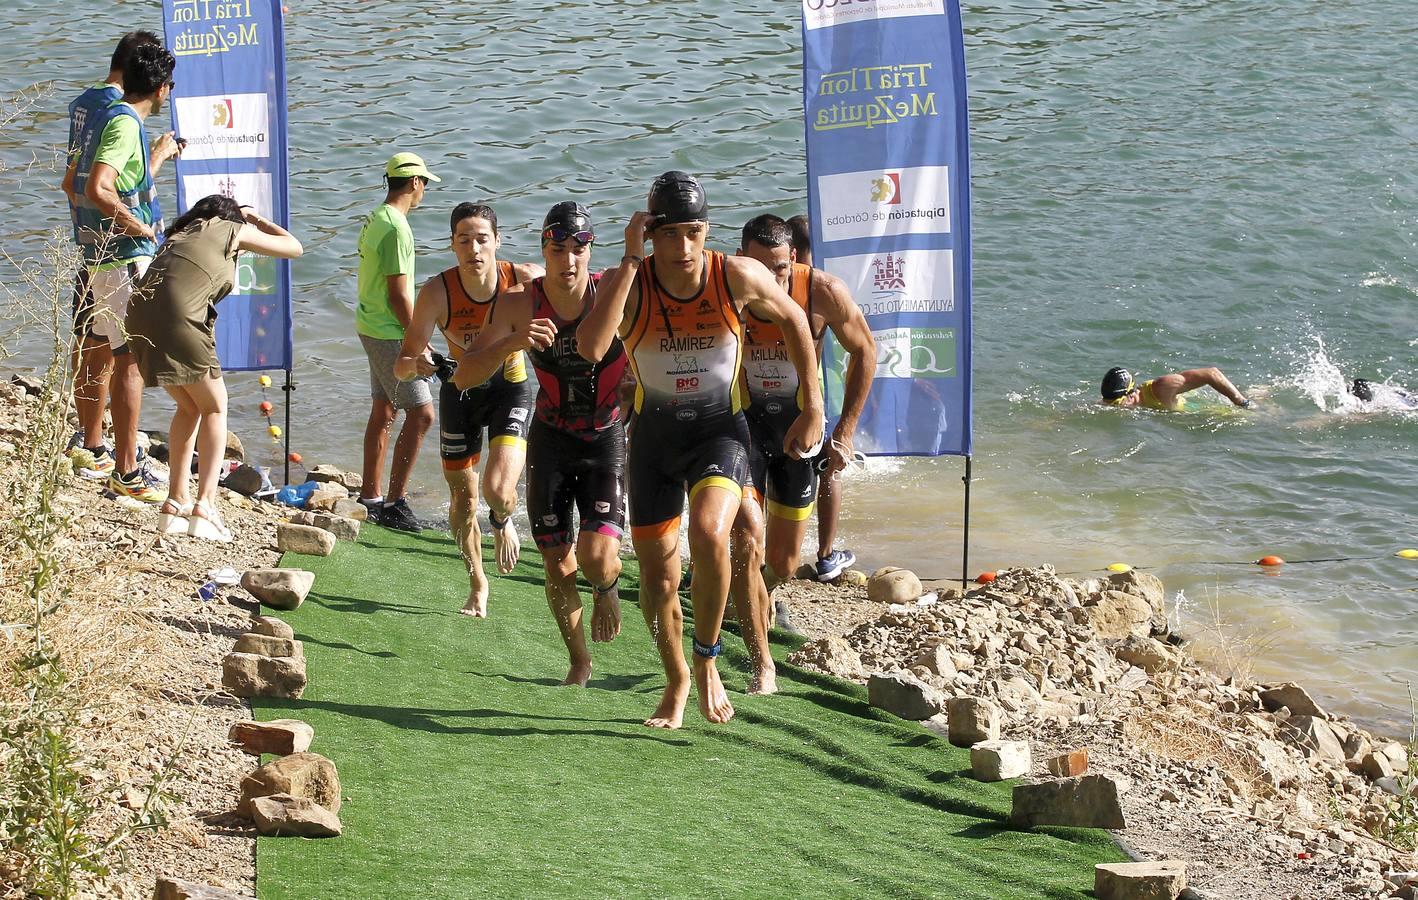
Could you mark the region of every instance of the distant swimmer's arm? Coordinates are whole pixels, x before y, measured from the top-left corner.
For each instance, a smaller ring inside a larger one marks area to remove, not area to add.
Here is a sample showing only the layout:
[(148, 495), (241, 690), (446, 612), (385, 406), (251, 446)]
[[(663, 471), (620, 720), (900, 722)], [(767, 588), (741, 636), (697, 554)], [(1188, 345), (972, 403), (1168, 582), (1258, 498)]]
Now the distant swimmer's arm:
[(590, 362), (599, 362), (609, 350), (615, 338), (624, 334), (627, 303), (636, 282), (636, 276), (643, 262), (645, 233), (646, 227), (653, 217), (648, 211), (635, 212), (625, 231), (625, 255), (618, 266), (606, 272), (601, 281), (593, 308), (577, 329), (578, 353)]
[(824, 415), (821, 388), (817, 376), (816, 352), (806, 316), (802, 310), (782, 289), (766, 267), (750, 257), (725, 257), (727, 279), (732, 293), (757, 316), (778, 325), (782, 333), (788, 355), (796, 371), (803, 394), (803, 409), (784, 437), (784, 452), (792, 458), (800, 459), (821, 442)]
[[(1236, 406), (1248, 407), (1251, 403), (1217, 367), (1207, 367), (1187, 370), (1157, 379), (1154, 383), (1154, 392), (1159, 394), (1159, 400), (1169, 404), (1179, 395), (1206, 386), (1210, 386), (1225, 397)], [(1158, 390), (1159, 382), (1168, 387), (1176, 378), (1178, 387), (1172, 391), (1170, 397)]]
[(840, 471), (848, 465), (853, 451), (853, 438), (874, 377), (877, 358), (874, 338), (864, 316), (842, 280), (830, 274), (819, 271), (814, 273), (815, 298), (814, 307), (819, 310), (842, 348), (849, 354), (845, 376), (842, 413), (832, 435), (832, 443), (828, 457), (832, 471)]
[(403, 381), (410, 381), (417, 377), (426, 377), (437, 372), (427, 348), (434, 331), (447, 309), (446, 291), (441, 278), (435, 276), (424, 283), (414, 304), (412, 317), (405, 327), (405, 333), (399, 356), (393, 367), (394, 375)]
[(453, 383), (460, 390), (465, 390), (486, 382), (512, 353), (533, 348), (544, 349), (555, 338), (556, 328), (548, 319), (531, 319), (530, 295), (521, 284), (504, 294), (494, 308), (492, 317), (464, 353), (454, 374)]

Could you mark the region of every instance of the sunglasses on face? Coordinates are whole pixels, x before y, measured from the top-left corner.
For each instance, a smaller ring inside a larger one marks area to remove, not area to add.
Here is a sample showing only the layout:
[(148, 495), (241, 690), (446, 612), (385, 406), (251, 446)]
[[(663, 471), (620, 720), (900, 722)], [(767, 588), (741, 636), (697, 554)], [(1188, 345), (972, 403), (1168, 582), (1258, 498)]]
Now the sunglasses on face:
[(591, 244), (594, 240), (594, 234), (590, 231), (573, 231), (567, 228), (559, 226), (552, 226), (545, 229), (542, 234), (542, 242), (563, 242), (573, 238), (580, 245)]

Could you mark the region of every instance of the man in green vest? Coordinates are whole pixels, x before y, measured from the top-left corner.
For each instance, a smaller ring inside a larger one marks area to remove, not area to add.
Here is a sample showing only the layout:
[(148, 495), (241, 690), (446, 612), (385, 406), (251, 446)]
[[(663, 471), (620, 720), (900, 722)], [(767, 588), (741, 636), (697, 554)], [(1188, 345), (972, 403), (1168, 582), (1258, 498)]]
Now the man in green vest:
[[(390, 158), (385, 169), (387, 192), (384, 202), (366, 218), (359, 235), (358, 302), (355, 325), (367, 355), (370, 370), (372, 403), (364, 439), (362, 502), (369, 508), (371, 520), (384, 526), (414, 532), (422, 527), (405, 500), (407, 481), (424, 438), (434, 419), (430, 376), (403, 382), (393, 373), (406, 330), (411, 321), (414, 307), (415, 262), (414, 239), (406, 215), (422, 202), (428, 182), (441, 180), (430, 172), (421, 158), (413, 153), (401, 152)], [(395, 444), (387, 495), (380, 494), (389, 431), (399, 410), (405, 411), (405, 420)]]

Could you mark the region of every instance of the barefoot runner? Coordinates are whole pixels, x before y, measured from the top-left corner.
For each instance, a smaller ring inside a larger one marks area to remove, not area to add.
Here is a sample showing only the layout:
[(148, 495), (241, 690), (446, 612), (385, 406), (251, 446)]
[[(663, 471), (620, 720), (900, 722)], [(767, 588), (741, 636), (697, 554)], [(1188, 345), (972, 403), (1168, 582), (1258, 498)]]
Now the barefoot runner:
[[(487, 380), (462, 391), (446, 380), (441, 386), (439, 397), (440, 450), (445, 480), (450, 489), (450, 524), (469, 570), (470, 592), (461, 613), (485, 618), (489, 587), (481, 556), (481, 533), (476, 518), (479, 484), (478, 470), (485, 428), (489, 439), (489, 455), (483, 486), (488, 505), (498, 571), (506, 575), (516, 564), (521, 546), (511, 518), (517, 499), (516, 488), (524, 464), (527, 429), (537, 385), (527, 377), (524, 354), (520, 350), (507, 356), (503, 365)], [(515, 286), (543, 274), (540, 265), (503, 263), (495, 257), (500, 244), (495, 211), (487, 205), (460, 202), (451, 213), (452, 248), (458, 264), (427, 281), (420, 290), (394, 372), (403, 381), (437, 371), (426, 349), (436, 327), (444, 334), (451, 358), (458, 361), (486, 324), (501, 295)]]
[[(619, 400), (619, 386), (628, 362), (620, 339), (615, 339), (599, 362), (591, 363), (577, 352), (576, 330), (593, 305), (601, 275), (589, 272), (594, 231), (588, 212), (578, 203), (555, 204), (544, 219), (541, 243), (547, 275), (503, 294), (488, 325), (465, 354), (454, 377), (455, 385), (477, 384), (489, 377), (509, 354), (526, 350), (541, 386), (528, 438), (527, 510), (535, 540), (544, 560), (547, 599), (570, 657), (570, 668), (563, 684), (586, 685), (593, 665), (582, 628), (583, 608), (576, 580), (578, 566), (593, 588), (592, 641), (609, 642), (621, 632), (617, 584), (621, 570), (619, 554), (624, 528), (625, 435)], [(580, 519), (574, 549), (571, 534), (573, 504)]]
[[(807, 319), (760, 263), (703, 249), (709, 228), (707, 203), (702, 187), (691, 175), (671, 171), (657, 178), (648, 197), (649, 212), (636, 212), (626, 230), (626, 257), (603, 279), (595, 307), (578, 329), (580, 353), (597, 362), (609, 352), (618, 333), (623, 340), (638, 382), (628, 470), (631, 532), (641, 571), (641, 605), (666, 671), (667, 687), (647, 726), (680, 728), (691, 684), (683, 650), (683, 619), (677, 591), (681, 580), (679, 524), (689, 495), (688, 537), (694, 574), (690, 588), (694, 611), (693, 674), (700, 710), (711, 723), (729, 722), (734, 713), (714, 664), (721, 650), (719, 634), (729, 587), (729, 536), (747, 476), (747, 430), (735, 385), (741, 363), (744, 308), (782, 327), (790, 357), (804, 387), (804, 411), (785, 436), (785, 452), (799, 457), (820, 441), (823, 413)], [(656, 254), (641, 259), (647, 232)]]

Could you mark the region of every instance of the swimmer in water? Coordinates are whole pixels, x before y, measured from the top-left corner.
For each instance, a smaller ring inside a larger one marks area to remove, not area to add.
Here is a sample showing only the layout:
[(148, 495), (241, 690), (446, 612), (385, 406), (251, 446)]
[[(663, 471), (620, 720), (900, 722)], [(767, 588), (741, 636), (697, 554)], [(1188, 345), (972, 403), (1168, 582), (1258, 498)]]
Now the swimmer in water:
[(1105, 373), (1101, 387), (1101, 402), (1106, 405), (1124, 408), (1138, 407), (1162, 411), (1183, 411), (1186, 400), (1182, 395), (1205, 386), (1210, 386), (1236, 406), (1249, 409), (1253, 402), (1243, 395), (1219, 369), (1214, 367), (1191, 369), (1165, 375), (1137, 384), (1131, 374), (1124, 368), (1116, 367)]
[(1402, 389), (1383, 384), (1376, 385), (1364, 379), (1355, 379), (1349, 389), (1349, 393), (1359, 400), (1367, 404), (1379, 402), (1387, 406), (1396, 406), (1408, 410), (1418, 409), (1418, 398)]

